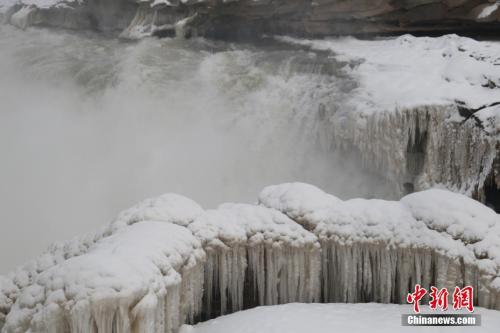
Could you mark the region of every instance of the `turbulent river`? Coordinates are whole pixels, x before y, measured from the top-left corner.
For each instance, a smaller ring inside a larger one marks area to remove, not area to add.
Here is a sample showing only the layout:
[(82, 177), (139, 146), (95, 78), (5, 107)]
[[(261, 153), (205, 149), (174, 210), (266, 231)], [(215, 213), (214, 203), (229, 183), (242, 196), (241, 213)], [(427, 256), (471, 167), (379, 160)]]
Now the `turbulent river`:
[[(112, 219), (116, 212), (143, 198), (171, 191), (187, 195), (206, 207), (213, 207), (225, 201), (253, 202), (261, 188), (270, 184), (291, 181), (301, 181), (315, 184), (341, 197), (391, 197), (391, 190), (379, 180), (363, 171), (356, 157), (334, 151), (327, 137), (328, 128), (322, 121), (323, 110), (342, 107), (342, 101), (356, 85), (355, 81), (344, 75), (328, 54), (271, 42), (254, 45), (224, 43), (204, 40), (148, 39), (131, 43), (100, 35), (39, 29), (23, 31), (0, 24), (0, 181), (1, 219), (6, 233), (0, 232), (1, 274), (39, 253), (51, 242), (83, 233)], [(16, 243), (24, 240), (25, 244), (21, 249)]]

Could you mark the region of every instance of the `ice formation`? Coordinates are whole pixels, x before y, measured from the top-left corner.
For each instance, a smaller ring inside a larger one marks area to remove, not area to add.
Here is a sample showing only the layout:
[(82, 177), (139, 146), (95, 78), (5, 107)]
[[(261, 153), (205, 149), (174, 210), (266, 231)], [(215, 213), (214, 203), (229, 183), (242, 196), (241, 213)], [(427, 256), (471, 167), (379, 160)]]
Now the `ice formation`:
[(500, 187), (498, 156), (500, 152), (500, 92), (500, 44), (496, 42), (481, 42), (468, 38), (451, 35), (436, 38), (416, 37), (406, 35), (394, 39), (365, 41), (352, 38), (341, 38), (326, 40), (303, 40), (287, 38), (278, 38), (283, 41), (310, 47), (316, 50), (331, 51), (334, 59), (344, 63), (344, 71), (358, 83), (340, 109), (325, 110), (325, 142), (348, 151), (354, 150), (359, 152), (367, 168), (376, 170), (398, 186), (402, 193), (429, 188), (437, 184), (473, 197), (494, 206), (488, 190), (496, 193)]
[(0, 324), (3, 332), (176, 332), (181, 325), (256, 306), (298, 302), (365, 302), (400, 303), (415, 283), (451, 287), (468, 284), (476, 287), (476, 303), (483, 307), (500, 309), (500, 217), (494, 211), (467, 197), (443, 190), (429, 190), (408, 195), (398, 202), (356, 199), (343, 201), (310, 185), (299, 183), (291, 183), (268, 187), (259, 195), (259, 205), (239, 204), (225, 204), (216, 209), (205, 211), (193, 201), (178, 195), (170, 194), (147, 200), (123, 212), (110, 225), (95, 233), (54, 246), (37, 260), (0, 279)]
[[(316, 200), (310, 200), (309, 204), (302, 199), (305, 191), (310, 191), (310, 185), (296, 184), (285, 184), (264, 189), (258, 199), (262, 205), (280, 210), (318, 236), (322, 250), (322, 282), (323, 302), (365, 302), (370, 301), (399, 303), (404, 302), (409, 286), (419, 283), (428, 286), (433, 284), (449, 287), (457, 285), (474, 285), (478, 291), (476, 301), (482, 306), (493, 308), (499, 307), (500, 295), (498, 285), (500, 281), (499, 240), (500, 231), (499, 216), (493, 211), (476, 202), (461, 195), (438, 189), (424, 191), (406, 196), (399, 202), (357, 199), (345, 201), (331, 200), (331, 195), (323, 194), (323, 202), (329, 203), (318, 210)], [(321, 194), (316, 192), (315, 197), (321, 198)]]
[(319, 300), (319, 273), (320, 269), (319, 244), (316, 237), (286, 216), (275, 210), (257, 206), (238, 204), (224, 204), (216, 210), (209, 210), (188, 227), (201, 240), (208, 256), (205, 268), (205, 316), (210, 317), (240, 310), (258, 305), (297, 302), (313, 302)]

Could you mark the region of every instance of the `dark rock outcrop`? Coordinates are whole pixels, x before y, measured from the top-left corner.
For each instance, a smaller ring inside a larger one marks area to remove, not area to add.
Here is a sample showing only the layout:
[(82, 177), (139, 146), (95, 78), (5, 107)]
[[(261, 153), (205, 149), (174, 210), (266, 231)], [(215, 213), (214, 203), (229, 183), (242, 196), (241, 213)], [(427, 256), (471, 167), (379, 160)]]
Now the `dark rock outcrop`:
[(32, 18), (28, 20), (27, 25), (37, 25), (58, 26), (68, 28), (91, 28), (100, 30), (123, 29), (129, 25), (128, 32), (132, 31), (140, 36), (144, 34), (169, 34), (179, 30), (176, 24), (184, 18), (189, 18), (183, 26), (182, 33), (186, 35), (196, 34), (210, 37), (229, 38), (253, 37), (263, 34), (285, 34), (312, 37), (349, 34), (358, 35), (429, 32), (436, 33), (454, 32), (469, 33), (483, 33), (497, 31), (500, 26), (500, 9), (495, 0), (247, 0), (223, 1), (219, 0), (195, 1), (156, 1), (154, 5), (146, 2), (137, 3), (124, 0), (88, 0), (79, 5), (70, 3), (45, 9), (33, 8)]

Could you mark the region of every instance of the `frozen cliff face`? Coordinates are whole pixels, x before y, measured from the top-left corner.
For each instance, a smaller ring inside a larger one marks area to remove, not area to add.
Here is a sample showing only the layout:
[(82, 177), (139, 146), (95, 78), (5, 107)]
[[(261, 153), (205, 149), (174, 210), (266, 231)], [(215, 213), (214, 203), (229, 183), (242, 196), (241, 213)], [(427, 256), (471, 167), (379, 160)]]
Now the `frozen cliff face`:
[[(356, 1), (323, 1), (299, 0), (295, 1), (281, 0), (277, 1), (249, 0), (225, 1), (159, 0), (137, 1), (113, 0), (102, 1), (90, 0), (19, 0), (18, 11), (21, 6), (30, 6), (33, 10), (33, 15), (23, 22), (29, 25), (41, 25), (88, 28), (111, 27), (121, 29), (126, 27), (125, 21), (130, 23), (123, 36), (138, 37), (154, 34), (170, 35), (176, 31), (176, 23), (184, 20), (182, 24), (188, 26), (186, 33), (219, 37), (234, 37), (257, 36), (264, 33), (271, 34), (292, 34), (306, 36), (325, 36), (337, 34), (386, 33), (422, 31), (493, 31), (499, 27), (500, 13), (498, 4), (490, 0), (474, 0), (452, 1), (439, 0), (419, 1), (364, 0)], [(18, 18), (11, 22), (22, 27), (26, 27)]]
[(325, 142), (347, 151), (354, 150), (359, 152), (367, 168), (376, 170), (399, 188), (402, 193), (425, 189), (438, 184), (481, 200), (498, 209), (500, 131), (500, 67), (500, 44), (496, 42), (481, 42), (453, 35), (436, 38), (402, 36), (394, 39), (366, 41), (351, 38), (311, 41), (286, 38), (279, 39), (287, 42), (308, 46), (316, 50), (331, 51), (334, 59), (345, 64), (344, 71), (358, 83), (341, 107), (324, 110)]
[[(499, 215), (479, 203), (458, 194), (441, 190), (429, 190), (407, 196), (399, 202), (376, 200), (355, 199), (346, 201), (330, 201), (330, 195), (324, 193), (322, 201), (331, 203), (314, 210), (315, 203), (305, 204), (296, 200), (303, 192), (310, 192), (310, 185), (296, 184), (285, 184), (264, 189), (258, 199), (262, 205), (279, 209), (292, 218), (300, 216), (296, 221), (318, 236), (322, 249), (322, 282), (323, 302), (364, 302), (369, 301), (403, 303), (409, 286), (418, 283), (425, 285), (437, 284), (448, 287), (469, 284), (476, 286), (478, 303), (487, 307), (496, 307), (500, 296), (497, 285), (500, 280), (499, 242), (500, 228)], [(317, 192), (314, 197), (322, 197)]]
[(475, 304), (500, 310), (500, 217), (494, 211), (465, 196), (442, 190), (430, 190), (409, 195), (398, 202), (356, 199), (343, 201), (310, 185), (295, 183), (267, 187), (259, 196), (259, 205), (225, 204), (216, 209), (203, 211), (197, 204), (186, 198), (171, 194), (144, 201), (120, 214), (114, 222), (96, 233), (54, 246), (44, 255), (0, 280), (0, 324), (3, 332), (174, 332), (184, 323), (191, 323), (251, 307), (292, 302), (366, 302), (401, 303), (414, 284), (445, 286), (451, 288), (467, 284), (475, 287)]
[(287, 217), (276, 210), (257, 206), (238, 204), (224, 204), (216, 210), (209, 210), (188, 227), (194, 235), (201, 239), (208, 256), (205, 266), (205, 316), (209, 318), (219, 315), (237, 311), (258, 305), (297, 302), (313, 302), (319, 300), (319, 277), (320, 267), (319, 244), (315, 236)]

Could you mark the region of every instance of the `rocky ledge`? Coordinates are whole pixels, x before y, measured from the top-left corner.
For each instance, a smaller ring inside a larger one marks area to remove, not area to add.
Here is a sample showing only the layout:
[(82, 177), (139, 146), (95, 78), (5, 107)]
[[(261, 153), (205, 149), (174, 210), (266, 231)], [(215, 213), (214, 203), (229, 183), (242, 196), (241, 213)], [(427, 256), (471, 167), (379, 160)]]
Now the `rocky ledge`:
[(113, 0), (9, 0), (0, 5), (0, 12), (6, 21), (23, 28), (30, 25), (58, 26), (68, 28), (88, 28), (100, 30), (123, 30), (123, 37), (140, 37), (144, 35), (168, 35), (178, 34), (228, 38), (252, 37), (262, 34), (291, 34), (299, 36), (323, 36), (349, 34), (385, 34), (411, 32), (441, 33), (445, 32), (482, 33), (497, 31), (500, 26), (500, 3), (495, 0), (221, 0), (160, 0), (138, 1)]

